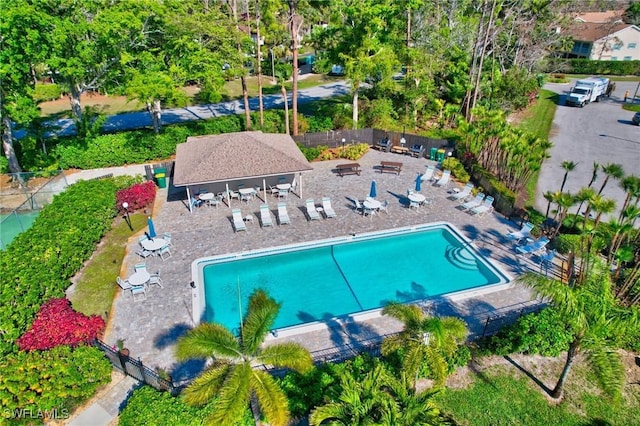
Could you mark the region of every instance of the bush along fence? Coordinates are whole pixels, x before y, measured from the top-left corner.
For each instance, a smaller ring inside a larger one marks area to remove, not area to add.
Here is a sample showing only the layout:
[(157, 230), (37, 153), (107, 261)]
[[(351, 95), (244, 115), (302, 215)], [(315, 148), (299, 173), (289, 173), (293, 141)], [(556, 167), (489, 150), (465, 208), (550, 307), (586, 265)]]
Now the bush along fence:
[(342, 147), (343, 144), (366, 143), (373, 146), (382, 139), (388, 138), (392, 146), (397, 146), (401, 145), (401, 139), (405, 138), (405, 146), (409, 147), (415, 144), (419, 144), (423, 145), (425, 155), (429, 153), (431, 148), (446, 149), (453, 151), (455, 148), (455, 142), (444, 139), (434, 139), (416, 135), (370, 128), (350, 130), (340, 130), (312, 133), (308, 133), (292, 137), (296, 142), (306, 147), (327, 146), (330, 148), (335, 148)]

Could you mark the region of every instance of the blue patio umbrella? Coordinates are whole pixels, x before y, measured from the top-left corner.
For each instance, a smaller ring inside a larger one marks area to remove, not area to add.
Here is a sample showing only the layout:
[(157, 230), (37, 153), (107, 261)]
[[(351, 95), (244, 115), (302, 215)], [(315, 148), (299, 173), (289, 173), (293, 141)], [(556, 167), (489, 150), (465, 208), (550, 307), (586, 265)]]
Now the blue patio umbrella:
[(369, 196), (372, 198), (375, 198), (377, 194), (376, 191), (376, 182), (374, 179), (371, 184), (370, 192)]
[(419, 192), (421, 189), (422, 175), (418, 173), (415, 183), (415, 190)]
[(147, 220), (148, 225), (148, 229), (149, 237), (152, 238), (156, 237), (156, 232), (155, 230), (153, 221), (151, 217), (149, 216)]

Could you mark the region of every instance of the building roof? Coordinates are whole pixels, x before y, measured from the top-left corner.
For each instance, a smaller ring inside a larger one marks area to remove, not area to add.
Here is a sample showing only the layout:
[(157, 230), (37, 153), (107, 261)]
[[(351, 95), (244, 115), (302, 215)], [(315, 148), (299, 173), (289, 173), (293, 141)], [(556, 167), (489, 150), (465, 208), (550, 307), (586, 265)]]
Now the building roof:
[(265, 133), (258, 131), (244, 132), (188, 137), (186, 142), (177, 146), (173, 180), (174, 186), (183, 186), (216, 182), (230, 181), (249, 178), (288, 174), (313, 170), (311, 166), (297, 146), (294, 140), (289, 135)]
[(613, 34), (628, 27), (631, 27), (632, 25), (622, 23), (618, 24), (606, 23), (596, 23), (574, 22), (567, 31), (573, 38), (575, 40), (593, 42)]
[(576, 16), (574, 19), (577, 21), (588, 23), (610, 23), (618, 21), (621, 21), (625, 11), (623, 10), (608, 10), (610, 11), (598, 12), (586, 12)]

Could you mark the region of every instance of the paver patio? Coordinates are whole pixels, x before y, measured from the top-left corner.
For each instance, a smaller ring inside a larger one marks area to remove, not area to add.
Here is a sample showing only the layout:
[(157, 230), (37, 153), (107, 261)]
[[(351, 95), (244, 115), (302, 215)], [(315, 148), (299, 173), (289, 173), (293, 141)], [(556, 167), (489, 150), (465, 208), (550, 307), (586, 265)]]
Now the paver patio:
[[(539, 267), (528, 259), (517, 259), (511, 245), (505, 242), (503, 236), (508, 232), (519, 229), (519, 225), (496, 213), (479, 218), (457, 209), (459, 203), (447, 199), (447, 189), (434, 187), (429, 183), (423, 183), (421, 193), (435, 198), (434, 206), (409, 209), (405, 203), (407, 189), (414, 189), (417, 173), (424, 173), (427, 164), (435, 163), (425, 159), (371, 150), (358, 161), (362, 167), (362, 174), (339, 177), (334, 172), (335, 166), (344, 160), (313, 162), (314, 171), (303, 175), (302, 198), (294, 194), (289, 195), (287, 202), (291, 225), (260, 228), (258, 207), (265, 202), (258, 198), (247, 202), (233, 201), (233, 208), (241, 208), (243, 215), (252, 214), (255, 220), (247, 225), (248, 231), (236, 234), (233, 229), (230, 209), (224, 205), (217, 207), (200, 207), (189, 213), (184, 189), (171, 188), (159, 190), (154, 211), (155, 228), (158, 233), (171, 232), (173, 247), (171, 257), (164, 261), (157, 257), (147, 258), (148, 270), (161, 272), (164, 288), (152, 287), (145, 301), (134, 302), (129, 294), (118, 294), (113, 306), (105, 339), (110, 345), (123, 338), (133, 357), (141, 359), (146, 365), (172, 370), (174, 380), (191, 374), (199, 365), (178, 365), (175, 360), (173, 348), (177, 338), (193, 326), (192, 315), (191, 263), (197, 258), (306, 241), (439, 221), (451, 222), (475, 243), (479, 250), (513, 277), (527, 270), (535, 270)], [(490, 292), (476, 291), (450, 299), (439, 299), (433, 310), (439, 314), (460, 316), (466, 320), (473, 333), (481, 333), (484, 319), (497, 310), (519, 306), (533, 299), (530, 290), (511, 284)], [(278, 338), (298, 341), (311, 351), (320, 350), (398, 331), (401, 326), (393, 319), (380, 317), (361, 322), (346, 322), (332, 321), (329, 329)], [(389, 214), (381, 213), (369, 218), (354, 212), (352, 199), (356, 197), (361, 200), (366, 198), (373, 179), (377, 182), (377, 200), (389, 200)], [(338, 218), (308, 221), (304, 212), (305, 198), (313, 198), (318, 205), (324, 195), (330, 197)], [(135, 253), (138, 247), (137, 236), (129, 240), (128, 253), (123, 264), (121, 276), (125, 277), (132, 273), (134, 264), (141, 261)], [(403, 162), (402, 174), (380, 173), (377, 167), (383, 160)], [(269, 195), (266, 201), (274, 213), (278, 199)]]

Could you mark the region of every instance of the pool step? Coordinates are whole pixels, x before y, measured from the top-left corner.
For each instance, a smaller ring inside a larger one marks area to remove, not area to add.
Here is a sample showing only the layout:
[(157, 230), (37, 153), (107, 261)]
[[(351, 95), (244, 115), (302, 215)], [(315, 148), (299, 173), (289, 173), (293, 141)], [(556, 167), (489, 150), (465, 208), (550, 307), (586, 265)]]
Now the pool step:
[(449, 246), (446, 251), (445, 256), (453, 265), (458, 267), (462, 269), (473, 270), (478, 270), (476, 257), (468, 250), (462, 247), (457, 247)]

